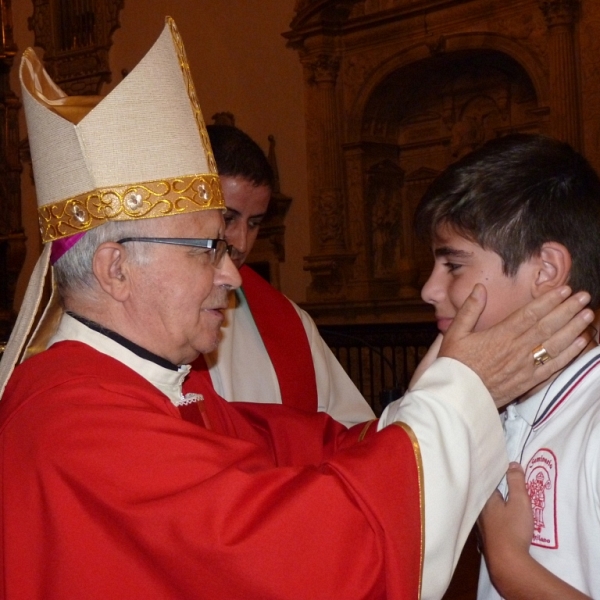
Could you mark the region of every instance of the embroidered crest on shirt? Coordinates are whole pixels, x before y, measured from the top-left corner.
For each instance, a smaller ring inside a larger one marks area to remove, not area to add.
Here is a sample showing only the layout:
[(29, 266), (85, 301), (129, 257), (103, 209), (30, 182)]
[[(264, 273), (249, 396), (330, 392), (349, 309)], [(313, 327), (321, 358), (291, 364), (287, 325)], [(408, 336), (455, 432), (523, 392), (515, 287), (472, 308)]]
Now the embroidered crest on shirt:
[(542, 448), (537, 451), (529, 461), (525, 470), (526, 486), (531, 502), (534, 519), (534, 531), (532, 541), (533, 545), (546, 548), (558, 549), (558, 540), (556, 522), (556, 500), (557, 470), (556, 457), (550, 449)]

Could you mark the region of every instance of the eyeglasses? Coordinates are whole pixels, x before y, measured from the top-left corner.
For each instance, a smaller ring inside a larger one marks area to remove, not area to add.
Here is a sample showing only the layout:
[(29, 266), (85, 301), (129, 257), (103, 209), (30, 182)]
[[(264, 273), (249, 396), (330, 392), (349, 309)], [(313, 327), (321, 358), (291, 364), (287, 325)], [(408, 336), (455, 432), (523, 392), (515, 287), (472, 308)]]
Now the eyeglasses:
[(233, 247), (227, 244), (226, 240), (222, 239), (184, 238), (164, 238), (142, 237), (129, 237), (118, 240), (116, 243), (139, 242), (156, 243), (185, 246), (207, 249), (211, 266), (220, 267), (226, 253), (231, 255)]

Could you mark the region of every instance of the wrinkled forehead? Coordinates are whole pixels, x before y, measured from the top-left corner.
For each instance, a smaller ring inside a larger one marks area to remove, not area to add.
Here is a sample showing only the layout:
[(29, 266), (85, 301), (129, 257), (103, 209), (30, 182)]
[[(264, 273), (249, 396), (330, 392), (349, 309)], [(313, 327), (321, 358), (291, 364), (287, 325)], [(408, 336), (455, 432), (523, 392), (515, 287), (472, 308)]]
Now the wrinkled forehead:
[(223, 215), (224, 211), (220, 209), (212, 209), (190, 213), (186, 213), (165, 218), (148, 220), (145, 231), (157, 236), (170, 237), (213, 238), (221, 237), (224, 230), (224, 220)]

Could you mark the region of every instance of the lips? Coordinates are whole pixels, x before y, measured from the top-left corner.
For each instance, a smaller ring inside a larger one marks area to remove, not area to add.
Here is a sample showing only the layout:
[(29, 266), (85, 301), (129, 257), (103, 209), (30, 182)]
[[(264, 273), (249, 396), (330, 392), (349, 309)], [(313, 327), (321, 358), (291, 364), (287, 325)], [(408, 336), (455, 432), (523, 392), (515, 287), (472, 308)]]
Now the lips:
[(453, 318), (447, 317), (436, 317), (437, 325), (438, 328), (440, 332), (445, 333), (453, 322)]
[(203, 307), (205, 310), (212, 311), (221, 312), (228, 308), (229, 304), (228, 294), (222, 290), (219, 290), (219, 292), (211, 297), (211, 301), (212, 300), (218, 301), (212, 306)]

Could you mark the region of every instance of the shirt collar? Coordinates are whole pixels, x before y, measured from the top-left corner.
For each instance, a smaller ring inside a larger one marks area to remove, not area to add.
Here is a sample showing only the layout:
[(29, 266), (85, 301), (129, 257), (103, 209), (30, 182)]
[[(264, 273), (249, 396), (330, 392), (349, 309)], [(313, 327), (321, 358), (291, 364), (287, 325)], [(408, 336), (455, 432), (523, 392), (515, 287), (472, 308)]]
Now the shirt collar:
[[(166, 395), (175, 406), (185, 403), (182, 393), (182, 385), (191, 368), (189, 365), (183, 365), (173, 368), (158, 363), (133, 351), (131, 342), (119, 335), (109, 337), (107, 331), (99, 326), (93, 328), (65, 313), (56, 332), (50, 341), (49, 346), (60, 341), (70, 340), (84, 343), (98, 351), (117, 360), (140, 375)], [(124, 340), (129, 343), (125, 345), (120, 340)], [(136, 348), (140, 346), (133, 344)]]
[(543, 417), (548, 408), (564, 393), (564, 389), (585, 365), (594, 361), (600, 354), (600, 346), (597, 346), (579, 357), (566, 367), (553, 381), (530, 397), (523, 401), (512, 405), (516, 413), (528, 423), (532, 426)]

